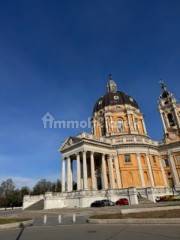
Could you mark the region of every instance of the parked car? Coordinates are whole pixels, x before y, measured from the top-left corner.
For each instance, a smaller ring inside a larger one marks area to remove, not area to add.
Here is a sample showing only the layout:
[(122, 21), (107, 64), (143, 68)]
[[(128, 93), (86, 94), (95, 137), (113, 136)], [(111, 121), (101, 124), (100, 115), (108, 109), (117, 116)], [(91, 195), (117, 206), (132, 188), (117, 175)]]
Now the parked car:
[(171, 195), (166, 195), (168, 196), (164, 196), (156, 197), (156, 202), (163, 202), (168, 201), (172, 201), (176, 200), (176, 197)]
[(103, 203), (104, 201), (105, 206), (115, 206), (115, 203), (110, 200), (106, 199), (102, 200)]
[(102, 201), (96, 201), (92, 203), (91, 206), (92, 207), (105, 207), (105, 203)]
[(119, 199), (117, 202), (116, 200), (116, 205), (120, 205), (118, 206), (123, 205), (129, 205), (129, 203), (128, 199), (124, 198)]

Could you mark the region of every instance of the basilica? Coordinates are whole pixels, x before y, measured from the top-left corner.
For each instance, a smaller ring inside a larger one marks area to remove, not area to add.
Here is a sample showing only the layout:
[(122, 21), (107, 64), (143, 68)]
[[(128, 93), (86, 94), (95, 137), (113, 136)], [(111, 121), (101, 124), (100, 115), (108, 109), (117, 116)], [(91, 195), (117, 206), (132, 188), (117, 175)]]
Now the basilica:
[(158, 107), (164, 131), (164, 136), (160, 142), (154, 140), (150, 138), (146, 128), (144, 117), (138, 104), (135, 99), (122, 91), (119, 91), (116, 82), (112, 79), (112, 75), (109, 75), (105, 94), (98, 99), (94, 106), (92, 116), (92, 129), (91, 133), (83, 133), (77, 136), (68, 137), (60, 148), (61, 158), (61, 173), (62, 193), (46, 193), (45, 196), (25, 196), (24, 201), (24, 208), (26, 208), (39, 199), (44, 199), (44, 209), (70, 207), (89, 207), (92, 202), (108, 198), (113, 201), (125, 197), (129, 199), (130, 204), (138, 204), (141, 198), (145, 198), (150, 201), (155, 202), (158, 196), (170, 195), (180, 191), (180, 105), (174, 96), (163, 82), (161, 84), (161, 93), (158, 102)]

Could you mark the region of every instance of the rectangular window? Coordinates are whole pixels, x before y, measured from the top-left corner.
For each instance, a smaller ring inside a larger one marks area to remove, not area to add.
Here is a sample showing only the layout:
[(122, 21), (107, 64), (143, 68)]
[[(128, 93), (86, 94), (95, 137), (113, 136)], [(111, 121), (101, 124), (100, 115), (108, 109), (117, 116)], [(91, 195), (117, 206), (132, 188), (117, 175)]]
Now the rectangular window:
[(156, 161), (156, 157), (154, 156), (152, 156), (153, 160), (153, 163), (156, 164), (157, 162)]
[(168, 167), (169, 167), (169, 163), (168, 159), (164, 159), (165, 166)]
[(125, 163), (130, 163), (131, 161), (131, 155), (129, 154), (125, 154), (124, 158), (125, 156)]
[(178, 155), (179, 156), (175, 156), (177, 165), (180, 165), (180, 156)]

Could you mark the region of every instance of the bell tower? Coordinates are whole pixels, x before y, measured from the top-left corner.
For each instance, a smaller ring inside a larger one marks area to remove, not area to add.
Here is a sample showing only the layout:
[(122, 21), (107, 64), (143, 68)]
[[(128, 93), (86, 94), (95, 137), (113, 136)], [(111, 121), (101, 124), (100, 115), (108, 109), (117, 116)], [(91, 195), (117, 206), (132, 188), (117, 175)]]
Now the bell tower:
[(178, 104), (175, 98), (172, 93), (168, 90), (166, 84), (162, 81), (160, 82), (161, 86), (161, 90), (162, 92), (159, 99), (159, 109), (163, 125), (164, 133), (164, 141), (167, 143), (178, 141), (180, 140), (180, 104)]

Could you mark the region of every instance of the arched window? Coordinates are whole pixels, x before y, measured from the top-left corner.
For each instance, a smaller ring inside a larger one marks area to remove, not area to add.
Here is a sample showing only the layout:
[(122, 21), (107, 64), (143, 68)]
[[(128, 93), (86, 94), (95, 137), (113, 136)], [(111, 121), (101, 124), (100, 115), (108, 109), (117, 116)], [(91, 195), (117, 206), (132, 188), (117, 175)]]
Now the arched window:
[(168, 113), (167, 115), (170, 126), (175, 126), (174, 118), (172, 114), (173, 113)]
[(138, 130), (138, 119), (135, 118), (134, 123), (134, 127), (137, 132)]
[(122, 119), (119, 119), (117, 122), (117, 127), (119, 132), (123, 132), (124, 128), (124, 123)]
[(106, 132), (106, 129), (104, 123), (102, 127), (101, 125), (101, 132), (102, 136), (105, 136)]

